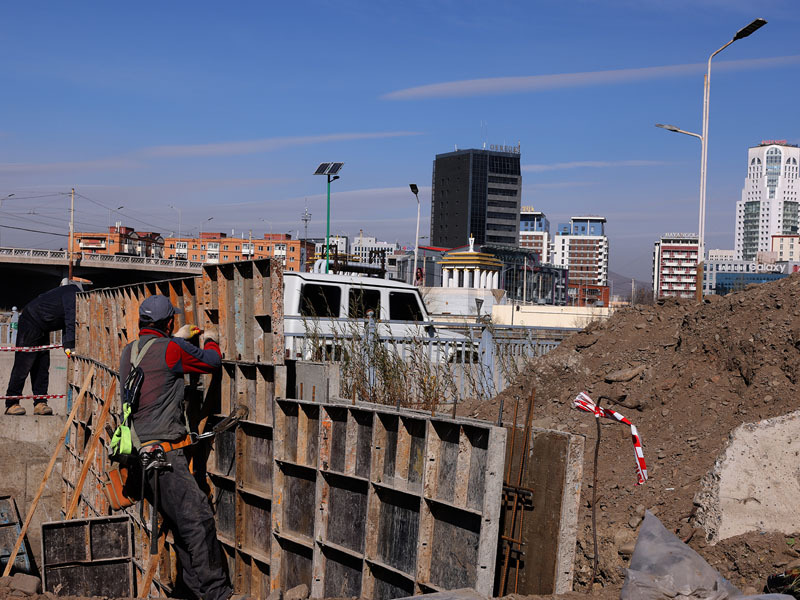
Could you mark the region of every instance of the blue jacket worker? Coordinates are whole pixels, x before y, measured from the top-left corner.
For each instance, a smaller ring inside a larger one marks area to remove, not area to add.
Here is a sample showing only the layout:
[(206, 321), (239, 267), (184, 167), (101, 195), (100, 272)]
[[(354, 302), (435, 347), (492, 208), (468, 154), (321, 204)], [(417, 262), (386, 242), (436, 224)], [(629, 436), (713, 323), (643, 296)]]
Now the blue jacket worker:
[[(184, 408), (184, 373), (212, 373), (221, 367), (221, 353), (215, 331), (207, 330), (200, 339), (200, 347), (187, 341), (199, 333), (199, 329), (189, 324), (183, 326), (172, 336), (175, 314), (182, 312), (172, 305), (165, 295), (153, 295), (142, 301), (139, 311), (139, 338), (123, 349), (120, 365), (120, 381), (125, 382), (132, 368), (132, 354), (138, 356), (138, 366), (144, 373), (137, 407), (131, 416), (133, 428), (140, 442), (141, 452), (148, 453), (160, 450), (164, 452), (171, 467), (157, 473), (157, 495), (151, 478), (146, 479), (145, 496), (155, 502), (167, 528), (173, 533), (176, 552), (181, 565), (183, 581), (194, 595), (205, 600), (225, 600), (232, 595), (232, 588), (223, 564), (223, 555), (217, 539), (214, 518), (209, 501), (190, 472), (184, 449), (190, 442)], [(138, 351), (131, 352), (135, 344)]]
[[(16, 343), (17, 347), (28, 347), (49, 345), (49, 332), (61, 330), (63, 347), (68, 356), (75, 345), (75, 316), (76, 294), (83, 289), (83, 283), (91, 283), (86, 280), (64, 279), (61, 286), (40, 295), (26, 305), (19, 317)], [(14, 362), (6, 393), (6, 405), (5, 414), (19, 416), (27, 414), (24, 408), (20, 405), (18, 397), (22, 395), (26, 378), (30, 375), (33, 396), (44, 396), (48, 395), (50, 357), (49, 349), (35, 352), (21, 351), (15, 352)], [(34, 403), (34, 415), (53, 415), (52, 409), (48, 406), (46, 398), (35, 398)]]

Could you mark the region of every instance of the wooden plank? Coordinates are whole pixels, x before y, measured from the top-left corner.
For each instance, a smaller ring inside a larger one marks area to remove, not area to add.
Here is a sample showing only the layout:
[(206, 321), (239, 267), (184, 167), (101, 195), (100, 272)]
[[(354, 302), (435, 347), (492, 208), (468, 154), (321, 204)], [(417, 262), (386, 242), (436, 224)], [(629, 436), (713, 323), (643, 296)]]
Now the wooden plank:
[(17, 554), (23, 542), (34, 513), (56, 461), (61, 451), (63, 442), (88, 389), (91, 381), (95, 373), (95, 367), (92, 366), (86, 376), (82, 384), (78, 397), (74, 402), (70, 413), (63, 427), (50, 460), (45, 470), (43, 478), (37, 491), (28, 509), (27, 515), (11, 553), (9, 556), (7, 565), (3, 572), (3, 577), (8, 577), (14, 564)]
[(101, 435), (103, 434), (105, 425), (116, 389), (117, 383), (116, 377), (114, 378), (104, 398), (104, 403), (102, 411), (96, 423), (93, 423), (94, 431), (90, 442), (86, 452), (83, 458), (83, 465), (76, 484), (72, 499), (65, 516), (66, 521), (72, 519), (78, 506), (82, 489)]

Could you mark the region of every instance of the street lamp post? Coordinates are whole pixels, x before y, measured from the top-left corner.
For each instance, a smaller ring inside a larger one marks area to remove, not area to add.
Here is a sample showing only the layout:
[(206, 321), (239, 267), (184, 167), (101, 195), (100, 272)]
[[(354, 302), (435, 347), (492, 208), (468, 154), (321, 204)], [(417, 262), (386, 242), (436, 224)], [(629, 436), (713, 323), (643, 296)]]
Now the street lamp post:
[[(178, 256), (178, 247), (180, 243), (181, 237), (181, 209), (174, 206), (175, 205), (167, 205), (178, 213), (178, 237), (176, 242), (176, 246), (174, 256), (174, 260), (177, 260)], [(188, 257), (188, 251), (187, 254)]]
[(330, 186), (331, 182), (339, 179), (338, 173), (341, 169), (344, 163), (342, 162), (333, 162), (329, 163), (321, 163), (313, 175), (327, 175), (327, 214), (326, 237), (326, 273), (329, 273), (330, 257)]
[(123, 206), (120, 206), (115, 209), (113, 209), (109, 208), (109, 212), (108, 227), (110, 231), (112, 216), (112, 212), (117, 212), (124, 208), (124, 204)]
[(707, 64), (707, 70), (704, 80), (704, 89), (702, 123), (702, 133), (698, 134), (682, 130), (674, 126), (659, 124), (655, 125), (667, 130), (688, 135), (699, 138), (701, 142), (700, 192), (699, 222), (698, 231), (698, 257), (696, 291), (698, 301), (702, 299), (703, 291), (703, 264), (705, 257), (704, 239), (707, 175), (708, 125), (709, 121), (710, 87), (711, 64), (713, 57), (737, 40), (747, 37), (767, 23), (765, 19), (757, 18), (745, 27), (736, 32), (732, 39), (710, 55)]
[(208, 218), (200, 224), (199, 237), (202, 238), (203, 229), (206, 224), (210, 221), (214, 219), (214, 217), (213, 216)]
[(414, 260), (412, 276), (411, 280), (412, 284), (416, 284), (416, 278), (418, 259), (419, 233), (420, 217), (420, 203), (418, 195), (418, 186), (412, 182), (409, 186), (417, 201), (417, 217), (416, 226), (415, 243)]

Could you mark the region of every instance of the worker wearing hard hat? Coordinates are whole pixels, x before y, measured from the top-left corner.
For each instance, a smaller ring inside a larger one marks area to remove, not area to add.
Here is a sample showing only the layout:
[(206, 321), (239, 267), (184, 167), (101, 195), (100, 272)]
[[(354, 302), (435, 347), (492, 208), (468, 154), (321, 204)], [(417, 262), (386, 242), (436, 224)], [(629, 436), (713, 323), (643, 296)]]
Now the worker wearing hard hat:
[[(49, 332), (62, 330), (62, 346), (68, 357), (75, 346), (75, 314), (76, 294), (92, 283), (84, 278), (63, 279), (61, 286), (40, 295), (25, 306), (19, 317), (16, 344), (19, 349), (49, 345)], [(34, 397), (34, 415), (52, 415), (53, 411), (47, 404), (50, 359), (49, 350), (33, 351), (16, 351), (13, 366), (6, 393), (6, 404), (5, 415), (24, 416), (26, 411), (19, 402), (26, 380), (30, 374), (32, 393)]]

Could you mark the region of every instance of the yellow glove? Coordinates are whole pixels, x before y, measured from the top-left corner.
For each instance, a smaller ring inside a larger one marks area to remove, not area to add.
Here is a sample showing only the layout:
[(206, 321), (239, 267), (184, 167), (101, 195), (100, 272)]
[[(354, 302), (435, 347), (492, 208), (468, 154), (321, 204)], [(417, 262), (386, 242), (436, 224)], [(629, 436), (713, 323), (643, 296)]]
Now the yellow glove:
[(73, 354), (73, 350), (68, 348), (64, 348), (64, 352), (67, 357), (67, 358), (71, 358), (72, 354)]
[(200, 333), (200, 329), (195, 325), (189, 324), (184, 324), (175, 334), (174, 332), (173, 337), (177, 337), (185, 339), (190, 339)]

